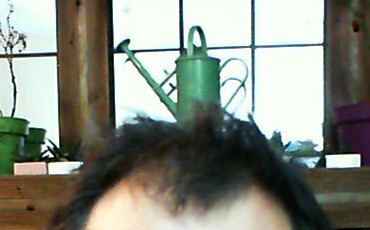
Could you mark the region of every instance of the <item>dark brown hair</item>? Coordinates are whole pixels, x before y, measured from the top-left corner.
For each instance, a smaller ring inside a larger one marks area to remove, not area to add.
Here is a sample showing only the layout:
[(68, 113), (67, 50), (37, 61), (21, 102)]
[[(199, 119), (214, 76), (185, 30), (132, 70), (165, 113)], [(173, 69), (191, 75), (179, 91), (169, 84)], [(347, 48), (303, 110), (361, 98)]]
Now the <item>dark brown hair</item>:
[(161, 187), (170, 193), (173, 198), (173, 205), (177, 208), (185, 207), (190, 198), (196, 198), (200, 208), (208, 209), (218, 202), (225, 199), (236, 190), (247, 189), (251, 182), (256, 183), (280, 202), (289, 216), (295, 230), (327, 230), (331, 228), (323, 211), (316, 201), (312, 193), (291, 165), (285, 164), (270, 148), (266, 139), (253, 121), (242, 121), (222, 112), (218, 111), (203, 112), (198, 115), (196, 122), (180, 126), (176, 123), (165, 122), (143, 117), (138, 117), (135, 123), (123, 125), (119, 131), (110, 142), (110, 147), (103, 152), (91, 162), (87, 162), (83, 171), (80, 175), (80, 182), (76, 188), (75, 195), (66, 206), (59, 210), (53, 218), (49, 229), (58, 230), (82, 230), (95, 203), (114, 185), (149, 165), (159, 168), (165, 168), (166, 173), (161, 174)]

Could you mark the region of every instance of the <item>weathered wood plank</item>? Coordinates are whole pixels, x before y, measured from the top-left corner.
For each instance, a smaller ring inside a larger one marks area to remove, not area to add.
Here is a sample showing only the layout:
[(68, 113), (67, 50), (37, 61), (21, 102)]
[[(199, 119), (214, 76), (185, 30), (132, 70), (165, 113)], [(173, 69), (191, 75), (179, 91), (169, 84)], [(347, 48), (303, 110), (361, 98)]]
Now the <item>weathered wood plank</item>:
[(360, 169), (325, 169), (301, 170), (302, 174), (314, 192), (317, 199), (327, 213), (334, 224), (336, 228), (370, 228), (370, 168), (362, 168)]
[(328, 213), (329, 218), (333, 221), (334, 227), (339, 228), (346, 228), (350, 229), (357, 228), (365, 229), (366, 228), (370, 229), (370, 202), (364, 203), (352, 203), (347, 203), (325, 204), (323, 206), (324, 210)]
[(67, 176), (0, 176), (0, 199), (22, 199), (26, 198), (28, 199), (51, 198), (57, 198), (65, 192), (65, 186), (71, 182), (71, 177)]
[(35, 211), (33, 210), (49, 211), (53, 209), (57, 203), (58, 203), (56, 199), (60, 199), (57, 197), (53, 198), (49, 198), (29, 199), (6, 199), (0, 198), (0, 210), (3, 211), (17, 211), (22, 210)]
[[(50, 214), (57, 203), (61, 202), (63, 195), (67, 195), (68, 188), (75, 180), (76, 176), (2, 176), (0, 179), (0, 230), (5, 229), (1, 226), (7, 226), (6, 229), (29, 230), (40, 229), (36, 226), (41, 226), (46, 220), (44, 213)], [(317, 198), (322, 205), (337, 228), (370, 228), (370, 168), (363, 168), (359, 169), (326, 169), (304, 170), (300, 171), (314, 192)], [(22, 220), (29, 217), (30, 221), (18, 223)]]
[(113, 64), (111, 37), (109, 37), (110, 26), (109, 22), (111, 1), (91, 0), (57, 0), (58, 53), (58, 73), (59, 109), (60, 137), (63, 148), (70, 153), (95, 151), (95, 146), (112, 126), (113, 109), (114, 105), (110, 96), (110, 90), (113, 90), (109, 85), (111, 81), (110, 70)]
[(316, 193), (322, 193), (351, 192), (358, 193), (365, 192), (370, 193), (370, 167), (364, 167), (360, 169), (355, 168), (353, 169), (323, 169), (305, 170), (301, 170), (302, 175), (306, 180), (306, 181)]
[(73, 185), (75, 177), (71, 176), (0, 176), (0, 230), (39, 230), (43, 229), (54, 210), (61, 201), (62, 203), (64, 198), (69, 196), (69, 187)]
[(12, 212), (0, 210), (0, 230), (40, 230), (44, 229), (47, 223), (47, 221), (50, 217), (51, 213), (47, 211), (10, 211)]

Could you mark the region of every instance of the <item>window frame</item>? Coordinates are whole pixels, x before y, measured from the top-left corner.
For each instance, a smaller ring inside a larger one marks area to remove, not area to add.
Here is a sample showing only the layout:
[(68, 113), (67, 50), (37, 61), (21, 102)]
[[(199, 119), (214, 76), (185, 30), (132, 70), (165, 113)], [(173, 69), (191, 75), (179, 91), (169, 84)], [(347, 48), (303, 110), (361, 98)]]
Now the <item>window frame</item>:
[[(294, 43), (296, 44), (288, 43), (284, 44), (262, 45), (258, 45), (256, 42), (256, 0), (251, 0), (251, 7), (250, 11), (251, 15), (251, 44), (249, 45), (236, 46), (232, 45), (228, 46), (215, 46), (207, 47), (208, 50), (220, 50), (243, 49), (251, 49), (251, 65), (250, 72), (252, 87), (252, 112), (255, 112), (255, 88), (256, 76), (255, 72), (256, 60), (256, 50), (266, 48), (281, 48), (304, 47), (323, 47), (325, 53), (325, 35), (323, 42), (315, 43)], [(160, 52), (173, 51), (179, 51), (180, 54), (184, 52), (185, 48), (185, 43), (184, 20), (184, 0), (179, 0), (179, 29), (178, 33), (179, 39), (179, 48), (169, 48), (147, 49), (133, 49), (132, 51), (135, 53)], [(125, 53), (122, 51), (116, 51), (115, 49), (113, 54), (120, 54)], [(325, 70), (325, 61), (323, 57), (324, 67)], [(325, 9), (325, 1), (324, 3), (324, 11)]]

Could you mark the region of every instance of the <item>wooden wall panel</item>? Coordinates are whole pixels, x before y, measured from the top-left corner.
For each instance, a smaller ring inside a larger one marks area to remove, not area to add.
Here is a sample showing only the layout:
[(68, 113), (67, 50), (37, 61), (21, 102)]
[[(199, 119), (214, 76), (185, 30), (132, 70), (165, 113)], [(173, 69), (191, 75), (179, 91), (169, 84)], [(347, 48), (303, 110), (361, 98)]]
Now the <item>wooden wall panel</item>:
[(354, 193), (370, 193), (370, 167), (364, 167), (360, 169), (355, 168), (353, 169), (324, 169), (304, 170), (300, 171), (307, 182), (312, 188), (316, 193)]
[(72, 178), (68, 176), (2, 176), (0, 183), (0, 193), (2, 198), (11, 199), (22, 199), (27, 198), (31, 199), (50, 198), (57, 198), (66, 191), (61, 187), (69, 184)]
[[(75, 181), (76, 176), (0, 176), (0, 230), (8, 230), (12, 229), (23, 230), (32, 230), (41, 229), (54, 208), (68, 196), (68, 187), (72, 186)], [(315, 193), (318, 200), (322, 205), (337, 228), (370, 228), (370, 168), (363, 168), (359, 169), (329, 169), (301, 170), (302, 174)]]
[(0, 229), (3, 230), (42, 230), (46, 228), (47, 219), (50, 218), (50, 212), (44, 211), (32, 211), (20, 210), (14, 211), (4, 210), (6, 211), (0, 210)]
[(370, 168), (363, 168), (359, 169), (323, 169), (307, 170), (301, 171), (304, 177), (315, 193), (316, 197), (333, 221), (336, 227), (345, 228), (370, 228)]
[(47, 222), (57, 205), (64, 201), (66, 197), (70, 196), (68, 188), (74, 184), (74, 176), (0, 176), (0, 230), (43, 230)]

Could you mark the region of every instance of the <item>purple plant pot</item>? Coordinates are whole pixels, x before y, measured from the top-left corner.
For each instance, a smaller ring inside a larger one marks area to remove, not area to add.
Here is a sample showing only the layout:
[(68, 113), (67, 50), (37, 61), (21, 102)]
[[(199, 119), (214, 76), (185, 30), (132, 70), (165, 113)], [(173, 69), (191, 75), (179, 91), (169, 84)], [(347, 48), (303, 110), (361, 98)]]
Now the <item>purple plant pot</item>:
[(339, 107), (334, 110), (334, 120), (338, 136), (339, 147), (339, 151), (342, 152), (360, 153), (362, 158), (361, 163), (362, 166), (370, 166), (370, 103), (359, 103)]

